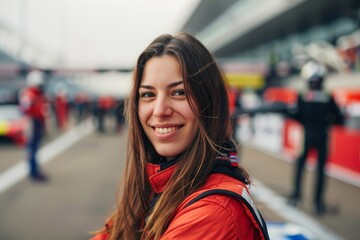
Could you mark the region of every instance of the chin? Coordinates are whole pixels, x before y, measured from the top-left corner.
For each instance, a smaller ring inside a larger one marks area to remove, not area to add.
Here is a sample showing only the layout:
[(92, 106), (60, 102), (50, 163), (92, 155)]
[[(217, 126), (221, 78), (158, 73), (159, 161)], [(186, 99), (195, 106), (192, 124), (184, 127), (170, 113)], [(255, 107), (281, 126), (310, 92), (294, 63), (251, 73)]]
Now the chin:
[(176, 156), (180, 154), (181, 152), (182, 151), (177, 151), (171, 150), (168, 148), (166, 149), (162, 148), (160, 149), (156, 149), (157, 153), (161, 156), (168, 158), (171, 158)]

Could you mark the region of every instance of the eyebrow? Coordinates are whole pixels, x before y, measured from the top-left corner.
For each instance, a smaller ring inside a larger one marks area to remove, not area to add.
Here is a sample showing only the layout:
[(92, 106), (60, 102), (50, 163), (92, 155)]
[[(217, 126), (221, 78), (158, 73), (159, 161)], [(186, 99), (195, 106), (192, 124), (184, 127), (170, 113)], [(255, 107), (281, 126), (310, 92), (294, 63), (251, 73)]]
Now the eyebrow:
[[(169, 84), (167, 87), (167, 88), (171, 88), (184, 83), (182, 79), (181, 81), (174, 82)], [(139, 88), (152, 89), (154, 89), (154, 87), (150, 85), (140, 85)]]

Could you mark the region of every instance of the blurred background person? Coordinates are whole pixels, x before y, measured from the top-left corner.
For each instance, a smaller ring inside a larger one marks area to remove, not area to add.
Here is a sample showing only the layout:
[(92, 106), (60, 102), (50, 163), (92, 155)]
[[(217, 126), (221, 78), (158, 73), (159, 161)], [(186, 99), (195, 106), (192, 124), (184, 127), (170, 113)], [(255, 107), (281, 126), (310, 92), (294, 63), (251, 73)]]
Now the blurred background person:
[(325, 213), (326, 209), (324, 201), (325, 177), (325, 167), (328, 154), (328, 133), (329, 127), (333, 124), (342, 124), (344, 119), (342, 114), (333, 97), (323, 90), (323, 82), (326, 76), (326, 67), (314, 61), (310, 61), (303, 66), (301, 73), (301, 77), (305, 79), (308, 84), (308, 88), (303, 94), (299, 95), (294, 112), (290, 115), (302, 124), (304, 129), (304, 140), (302, 152), (296, 162), (293, 183), (293, 191), (289, 199), (289, 204), (296, 206), (300, 203), (301, 199), (302, 181), (306, 159), (310, 149), (314, 147), (317, 151), (317, 172), (313, 200), (315, 213), (319, 215)]
[(38, 163), (37, 154), (40, 143), (46, 131), (45, 120), (47, 113), (48, 109), (47, 102), (44, 92), (44, 86), (45, 76), (43, 72), (35, 70), (29, 73), (26, 77), (26, 83), (27, 87), (20, 91), (20, 96), (19, 106), (22, 112), (30, 119), (31, 125), (30, 135), (28, 140), (28, 144), (27, 161), (29, 165), (29, 176), (31, 180), (38, 181), (45, 181), (49, 178), (41, 171)]
[(57, 126), (60, 131), (63, 131), (67, 128), (69, 119), (69, 110), (68, 95), (65, 88), (63, 86), (59, 86), (56, 92), (56, 94), (54, 102), (54, 107), (56, 120)]
[(237, 112), (241, 111), (241, 104), (240, 99), (241, 93), (240, 89), (233, 87), (231, 89), (230, 87), (228, 91), (229, 105), (231, 120), (231, 126), (233, 138), (234, 141), (237, 142), (237, 137), (236, 133), (237, 129)]
[(82, 91), (79, 91), (75, 94), (74, 99), (74, 104), (76, 119), (76, 121), (78, 124), (82, 122), (89, 114), (90, 108), (89, 110), (90, 105), (89, 101), (90, 101), (89, 97), (86, 92)]
[(102, 95), (98, 97), (96, 112), (97, 126), (97, 131), (100, 133), (105, 133), (106, 131), (106, 118), (107, 116), (110, 112), (116, 105), (116, 101), (112, 96)]
[(114, 107), (116, 122), (116, 128), (115, 130), (118, 134), (121, 131), (125, 123), (124, 108), (125, 103), (125, 99), (123, 98), (121, 98), (117, 100), (117, 104), (115, 108)]

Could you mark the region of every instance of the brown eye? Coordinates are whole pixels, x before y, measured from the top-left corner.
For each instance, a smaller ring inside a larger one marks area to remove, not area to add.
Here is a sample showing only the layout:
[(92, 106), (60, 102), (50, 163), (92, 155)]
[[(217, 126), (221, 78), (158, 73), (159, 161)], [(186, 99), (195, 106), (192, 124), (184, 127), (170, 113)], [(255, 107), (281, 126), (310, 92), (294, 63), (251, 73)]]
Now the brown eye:
[(181, 96), (185, 95), (185, 90), (183, 89), (179, 89), (172, 92), (174, 93), (171, 95), (177, 96)]
[(144, 93), (140, 93), (140, 98), (148, 98), (153, 97), (156, 95), (151, 92), (142, 92)]

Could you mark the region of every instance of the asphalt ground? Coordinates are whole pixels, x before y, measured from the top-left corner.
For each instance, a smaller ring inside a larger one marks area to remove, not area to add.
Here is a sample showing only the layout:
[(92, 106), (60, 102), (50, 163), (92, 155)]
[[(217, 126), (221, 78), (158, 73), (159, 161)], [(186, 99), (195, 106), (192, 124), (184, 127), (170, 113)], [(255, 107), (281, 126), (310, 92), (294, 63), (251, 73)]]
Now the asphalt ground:
[[(44, 164), (42, 169), (49, 175), (50, 181), (43, 183), (33, 182), (25, 177), (16, 184), (0, 193), (0, 204), (1, 208), (0, 221), (0, 239), (4, 240), (39, 239), (87, 239), (91, 236), (89, 232), (100, 228), (105, 218), (110, 211), (115, 201), (116, 189), (123, 166), (126, 141), (126, 137), (121, 134), (100, 134), (92, 132)], [(18, 161), (14, 159), (14, 164)]]
[[(281, 157), (251, 146), (243, 146), (241, 153), (243, 164), (250, 174), (269, 189), (281, 199), (281, 205), (277, 207), (275, 202), (271, 202), (272, 198), (266, 195), (257, 197), (256, 194), (260, 195), (263, 193), (259, 190), (252, 195), (258, 200), (261, 208), (263, 204), (263, 213), (268, 220), (273, 220), (280, 216), (282, 220), (289, 222), (294, 222), (300, 225), (304, 225), (314, 232), (320, 230), (321, 232), (319, 239), (343, 239), (354, 240), (359, 239), (360, 233), (360, 209), (359, 205), (360, 195), (360, 189), (355, 186), (336, 179), (331, 177), (327, 177), (327, 181), (325, 195), (325, 200), (329, 209), (327, 213), (321, 216), (317, 216), (314, 212), (312, 203), (313, 195), (315, 173), (313, 169), (308, 168), (304, 174), (303, 191), (303, 199), (299, 208), (295, 208), (288, 206), (286, 201), (292, 189), (292, 181), (294, 166), (293, 164), (283, 160)], [(266, 214), (270, 209), (270, 215)], [(265, 199), (265, 201), (260, 201), (260, 199)], [(255, 181), (254, 189), (257, 183)]]
[[(104, 134), (99, 134), (90, 127), (79, 127), (68, 132), (56, 134), (43, 145), (42, 159), (44, 171), (49, 175), (51, 181), (44, 183), (36, 183), (27, 179), (25, 169), (17, 171), (20, 176), (14, 183), (0, 190), (0, 240), (26, 240), (87, 239), (91, 236), (89, 232), (102, 226), (104, 220), (111, 210), (115, 201), (116, 189), (119, 182), (124, 164), (127, 139), (125, 129), (117, 134), (111, 130)], [(241, 163), (249, 172), (254, 180), (251, 189), (254, 198), (260, 211), (268, 222), (282, 222), (293, 223), (310, 231), (316, 239), (357, 239), (360, 234), (359, 222), (360, 218), (360, 209), (359, 205), (360, 193), (359, 188), (332, 178), (328, 179), (326, 199), (329, 204), (335, 207), (335, 211), (320, 217), (313, 214), (311, 201), (312, 197), (313, 171), (306, 171), (304, 187), (304, 199), (299, 210), (286, 205), (286, 199), (291, 189), (291, 182), (293, 167), (291, 163), (284, 161), (279, 157), (244, 144), (241, 150)], [(25, 149), (14, 147), (6, 147), (0, 146), (0, 186), (2, 183), (1, 178), (12, 166), (23, 163)]]

